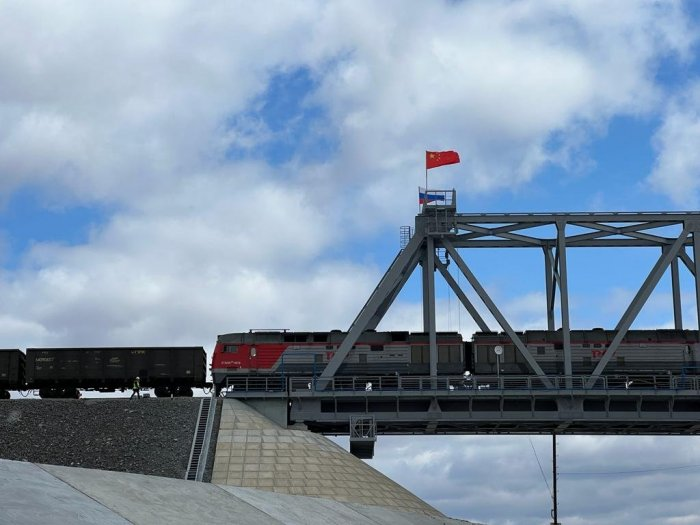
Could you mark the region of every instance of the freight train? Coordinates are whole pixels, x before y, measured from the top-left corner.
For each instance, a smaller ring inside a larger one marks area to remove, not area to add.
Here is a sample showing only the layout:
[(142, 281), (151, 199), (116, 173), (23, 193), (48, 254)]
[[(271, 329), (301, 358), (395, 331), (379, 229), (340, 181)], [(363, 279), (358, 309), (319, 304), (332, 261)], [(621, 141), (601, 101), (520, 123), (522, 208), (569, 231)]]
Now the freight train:
[(0, 349), (0, 399), (10, 397), (9, 390), (38, 390), (41, 398), (64, 398), (79, 397), (80, 390), (108, 392), (130, 388), (134, 378), (139, 376), (141, 387), (153, 388), (157, 397), (182, 396), (193, 396), (192, 388), (211, 386), (206, 380), (206, 354), (203, 347), (105, 347), (99, 348), (27, 348), (26, 354), (17, 349)]
[[(157, 396), (190, 396), (194, 387), (212, 387), (206, 380), (206, 355), (203, 347), (130, 347), (126, 348), (29, 348), (25, 354), (16, 349), (0, 350), (0, 398), (9, 396), (9, 390), (38, 389), (41, 397), (77, 397), (80, 389), (107, 392), (128, 388), (134, 376), (140, 376), (142, 386), (154, 388)], [(337, 330), (328, 332), (252, 331), (241, 333), (231, 333), (218, 336), (211, 362), (212, 380), (217, 394), (226, 389), (228, 380), (276, 378), (278, 384), (285, 385), (288, 377), (319, 377), (348, 333)], [(696, 375), (700, 370), (697, 359), (700, 348), (700, 338), (697, 330), (629, 330), (603, 373), (609, 376)], [(383, 384), (391, 384), (391, 377), (426, 376), (430, 373), (429, 334), (422, 332), (393, 331), (383, 332), (368, 330), (361, 335), (337, 371), (335, 377), (384, 377)], [(533, 374), (528, 364), (506, 333), (478, 332), (467, 342), (457, 332), (437, 332), (437, 371), (440, 376), (458, 376), (468, 371), (475, 376), (520, 376)], [(573, 375), (587, 375), (593, 372), (615, 335), (612, 330), (594, 329), (570, 331), (572, 370)], [(531, 330), (517, 333), (529, 353), (547, 375), (564, 375), (562, 331)]]
[[(223, 334), (218, 337), (212, 360), (212, 377), (217, 393), (227, 387), (227, 378), (285, 376), (319, 376), (347, 334), (338, 330), (327, 332), (293, 332), (281, 330)], [(697, 373), (697, 356), (700, 349), (699, 333), (695, 330), (629, 330), (605, 370), (605, 375), (648, 375)], [(402, 331), (380, 332), (369, 330), (361, 335), (337, 371), (335, 376), (424, 376), (429, 374), (430, 360), (429, 336), (426, 332), (412, 333)], [(532, 373), (526, 360), (506, 333), (478, 332), (467, 342), (457, 332), (437, 332), (438, 375), (458, 375), (468, 371), (475, 375), (528, 375)], [(570, 339), (573, 375), (591, 374), (615, 336), (614, 330), (571, 330)], [(535, 330), (516, 333), (530, 354), (547, 375), (564, 375), (562, 331)]]

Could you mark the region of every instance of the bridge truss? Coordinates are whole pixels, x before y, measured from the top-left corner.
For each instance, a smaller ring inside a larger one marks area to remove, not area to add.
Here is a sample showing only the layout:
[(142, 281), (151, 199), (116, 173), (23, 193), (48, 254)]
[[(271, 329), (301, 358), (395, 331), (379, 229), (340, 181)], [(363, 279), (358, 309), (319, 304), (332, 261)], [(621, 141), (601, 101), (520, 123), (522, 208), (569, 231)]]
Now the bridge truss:
[[(441, 204), (426, 204), (416, 218), (414, 233), (407, 245), (396, 257), (351, 325), (347, 336), (321, 375), (323, 380), (332, 379), (363, 331), (376, 328), (416, 268), (422, 268), (424, 331), (429, 334), (430, 350), (430, 376), (437, 376), (437, 353), (435, 311), (435, 270), (439, 272), (482, 331), (496, 331), (496, 327), (488, 325), (436, 253), (440, 248), (446, 252), (497, 323), (500, 330), (506, 332), (535, 375), (547, 377), (458, 250), (463, 249), (490, 248), (533, 248), (541, 251), (542, 255), (548, 329), (555, 330), (555, 312), (558, 305), (563, 341), (564, 375), (572, 376), (569, 309), (569, 288), (567, 268), (567, 250), (578, 247), (597, 248), (645, 247), (657, 249), (659, 257), (616, 325), (614, 337), (589, 379), (589, 387), (599, 378), (642, 308), (666, 271), (671, 268), (675, 328), (682, 329), (682, 313), (679, 272), (679, 260), (694, 278), (696, 303), (700, 312), (700, 283), (696, 277), (700, 271), (700, 212), (656, 212), (473, 214), (456, 213), (456, 191), (431, 191), (431, 194), (444, 194)], [(693, 258), (686, 252), (687, 247), (692, 248)], [(566, 233), (576, 227), (576, 233)]]
[[(692, 275), (697, 311), (700, 305), (700, 212), (531, 213), (479, 214), (457, 213), (455, 190), (429, 191), (442, 199), (422, 206), (413, 231), (350, 326), (347, 335), (318, 378), (292, 378), (284, 385), (237, 386), (227, 395), (243, 399), (284, 402), (284, 420), (304, 421), (312, 430), (332, 434), (350, 434), (353, 449), (353, 435), (367, 424), (373, 429), (355, 444), (363, 457), (372, 457), (373, 441), (368, 445), (367, 435), (385, 434), (484, 433), (693, 434), (700, 432), (700, 384), (685, 377), (648, 376), (632, 386), (624, 377), (612, 385), (604, 373), (625, 335), (658, 284), (670, 267), (674, 323), (676, 329), (683, 329), (680, 278), (681, 266)], [(649, 248), (658, 252), (658, 258), (615, 326), (614, 337), (590, 376), (573, 376), (569, 310), (568, 250), (576, 248)], [(546, 375), (460, 252), (479, 248), (534, 249), (541, 253), (547, 330), (561, 329), (563, 342), (564, 376)], [(430, 377), (402, 379), (417, 382), (382, 388), (380, 378), (354, 378), (352, 387), (335, 374), (363, 332), (376, 328), (418, 266), (422, 273), (423, 325), (430, 341)], [(439, 272), (481, 331), (505, 331), (528, 365), (532, 375), (520, 377), (475, 377), (471, 386), (458, 383), (462, 379), (437, 376), (437, 355), (435, 274)], [(498, 326), (488, 324), (439, 256), (439, 252), (452, 261)]]

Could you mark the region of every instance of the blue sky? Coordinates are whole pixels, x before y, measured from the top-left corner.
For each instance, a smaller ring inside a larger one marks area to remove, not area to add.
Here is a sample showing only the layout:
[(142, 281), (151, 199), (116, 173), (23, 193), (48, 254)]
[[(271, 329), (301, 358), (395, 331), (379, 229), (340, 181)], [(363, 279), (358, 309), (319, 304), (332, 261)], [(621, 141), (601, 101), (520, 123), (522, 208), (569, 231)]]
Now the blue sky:
[[(521, 0), (414, 1), (204, 2), (36, 2), (0, 2), (0, 298), (0, 332), (3, 347), (154, 344), (198, 344), (211, 350), (217, 334), (264, 326), (306, 330), (347, 328), (397, 252), (400, 226), (414, 224), (418, 186), (424, 184), (424, 150), (457, 150), (463, 162), (430, 171), (430, 187), (457, 189), (459, 212), (636, 211), (697, 210), (700, 204), (700, 7), (692, 1)], [(527, 437), (382, 438), (374, 465), (451, 516), (496, 524), (548, 522), (547, 496)], [(699, 523), (695, 506), (698, 469), (689, 468), (600, 480), (575, 475), (561, 478), (561, 516), (564, 523)], [(569, 252), (571, 317), (573, 328), (613, 327), (659, 254), (642, 251), (606, 253), (583, 249)], [(508, 255), (486, 250), (463, 256), (516, 329), (542, 327), (545, 321), (541, 255), (523, 250)], [(561, 438), (562, 469), (581, 472), (590, 464), (615, 471), (700, 463), (693, 439), (684, 438), (589, 438)], [(380, 326), (407, 330), (420, 329), (422, 321), (419, 281), (413, 278)], [(476, 328), (441, 282), (437, 282), (439, 328), (460, 329), (466, 337)], [(668, 326), (673, 320), (666, 276), (637, 320), (637, 327)], [(691, 279), (682, 271), (685, 327), (698, 327)], [(533, 437), (541, 458), (549, 459), (549, 439)], [(624, 492), (624, 509), (608, 496)], [(681, 486), (672, 496), (657, 487)], [(581, 496), (594, 493), (597, 507)]]

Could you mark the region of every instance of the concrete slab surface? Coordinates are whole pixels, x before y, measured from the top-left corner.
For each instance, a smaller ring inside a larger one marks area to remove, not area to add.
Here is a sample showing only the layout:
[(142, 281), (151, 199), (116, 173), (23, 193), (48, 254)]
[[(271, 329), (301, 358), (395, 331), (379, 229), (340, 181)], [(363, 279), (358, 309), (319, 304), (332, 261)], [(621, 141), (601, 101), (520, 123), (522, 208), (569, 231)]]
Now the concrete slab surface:
[(99, 523), (106, 525), (129, 525), (130, 522), (86, 495), (78, 491), (32, 463), (0, 460), (0, 525), (52, 525), (65, 524), (90, 525)]
[(234, 515), (237, 523), (251, 524), (256, 523), (273, 525), (282, 523), (260, 510), (214, 485), (175, 479), (106, 471), (44, 465), (44, 469), (72, 487), (104, 505), (134, 524), (153, 524), (160, 523), (190, 525), (194, 523), (228, 523)]
[(364, 525), (385, 525), (403, 523), (415, 525), (464, 524), (469, 522), (422, 514), (403, 512), (393, 509), (350, 503), (343, 503), (330, 499), (282, 494), (250, 488), (224, 486), (136, 474), (0, 460), (0, 525), (130, 525), (190, 525), (194, 523), (234, 523), (238, 525), (279, 524), (308, 524), (339, 525), (349, 523)]
[(342, 525), (350, 523), (360, 525), (371, 525), (375, 522), (341, 503), (333, 500), (301, 496), (295, 496), (279, 493), (274, 494), (256, 489), (222, 486), (227, 491), (247, 501), (288, 525)]
[(211, 481), (217, 484), (258, 489), (297, 496), (308, 496), (341, 502), (347, 502), (391, 508), (395, 510), (444, 518), (439, 511), (324, 436), (300, 429), (283, 427), (239, 400), (228, 398), (223, 400)]

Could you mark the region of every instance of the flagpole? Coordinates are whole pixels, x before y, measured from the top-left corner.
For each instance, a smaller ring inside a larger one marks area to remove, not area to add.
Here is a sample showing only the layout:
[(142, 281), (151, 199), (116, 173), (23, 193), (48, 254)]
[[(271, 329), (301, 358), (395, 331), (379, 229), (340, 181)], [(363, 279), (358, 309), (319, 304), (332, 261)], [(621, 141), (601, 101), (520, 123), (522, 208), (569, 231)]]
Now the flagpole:
[(426, 199), (424, 203), (424, 207), (427, 202), (428, 188), (428, 177), (427, 158), (427, 151), (426, 153), (426, 160), (425, 179), (425, 189)]

